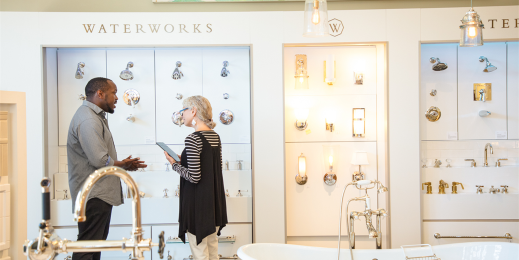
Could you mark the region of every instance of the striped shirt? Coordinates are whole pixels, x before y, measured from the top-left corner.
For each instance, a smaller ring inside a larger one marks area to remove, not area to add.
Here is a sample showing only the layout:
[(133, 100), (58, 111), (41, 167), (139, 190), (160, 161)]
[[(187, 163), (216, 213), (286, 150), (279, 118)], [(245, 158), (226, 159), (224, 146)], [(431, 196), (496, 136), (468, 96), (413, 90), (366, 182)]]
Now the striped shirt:
[[(203, 145), (202, 139), (194, 133), (192, 133), (186, 137), (185, 142), (185, 147), (188, 167), (183, 167), (180, 162), (172, 164), (172, 169), (178, 173), (179, 173), (181, 177), (192, 183), (196, 184), (200, 181), (201, 177), (201, 173), (200, 156), (202, 151)], [(220, 140), (218, 134), (212, 130), (206, 131), (200, 131), (212, 147), (216, 147), (220, 146), (220, 154), (222, 149)], [(220, 163), (222, 160), (222, 156), (220, 155)]]

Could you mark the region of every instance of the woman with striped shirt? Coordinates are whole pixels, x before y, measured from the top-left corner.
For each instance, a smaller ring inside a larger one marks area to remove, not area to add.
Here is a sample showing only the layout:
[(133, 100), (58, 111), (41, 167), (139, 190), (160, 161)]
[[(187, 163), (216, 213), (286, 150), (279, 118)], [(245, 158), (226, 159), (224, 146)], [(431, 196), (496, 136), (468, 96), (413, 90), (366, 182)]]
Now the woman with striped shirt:
[(218, 260), (218, 235), (227, 222), (226, 204), (222, 172), (222, 151), (220, 138), (218, 134), (212, 130), (216, 124), (212, 119), (212, 110), (210, 102), (202, 96), (191, 96), (183, 101), (184, 108), (180, 111), (184, 121), (185, 126), (194, 128), (195, 132), (187, 136), (185, 140), (185, 148), (180, 157), (180, 162), (176, 161), (165, 152), (166, 159), (172, 164), (172, 169), (180, 174), (179, 232), (178, 236), (185, 244), (185, 234), (187, 234), (193, 257), (197, 260)]

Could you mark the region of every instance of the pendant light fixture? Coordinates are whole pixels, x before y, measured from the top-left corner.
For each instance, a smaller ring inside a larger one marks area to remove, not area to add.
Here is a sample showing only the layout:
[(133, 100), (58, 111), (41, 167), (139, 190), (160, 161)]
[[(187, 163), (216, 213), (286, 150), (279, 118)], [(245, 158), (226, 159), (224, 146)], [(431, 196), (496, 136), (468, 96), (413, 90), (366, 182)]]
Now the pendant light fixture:
[(327, 12), (327, 0), (305, 0), (304, 25), (304, 30), (303, 37), (321, 37), (329, 35), (329, 28)]
[(474, 10), (472, 6), (472, 0), (471, 1), (471, 8), (464, 16), (461, 21), (463, 25), (460, 25), (461, 33), (460, 43), (460, 47), (474, 47), (483, 45), (483, 41), (482, 30), (485, 27), (481, 20), (479, 15)]

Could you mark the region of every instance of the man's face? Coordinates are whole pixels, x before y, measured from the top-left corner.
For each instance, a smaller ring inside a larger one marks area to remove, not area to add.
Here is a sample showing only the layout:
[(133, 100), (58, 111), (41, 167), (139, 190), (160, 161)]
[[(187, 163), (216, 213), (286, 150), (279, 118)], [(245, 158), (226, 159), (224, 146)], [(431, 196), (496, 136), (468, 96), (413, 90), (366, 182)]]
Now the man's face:
[(117, 94), (117, 89), (116, 85), (112, 81), (108, 81), (109, 87), (104, 94), (105, 108), (104, 110), (109, 113), (113, 114), (116, 107), (116, 105), (118, 98), (116, 94)]

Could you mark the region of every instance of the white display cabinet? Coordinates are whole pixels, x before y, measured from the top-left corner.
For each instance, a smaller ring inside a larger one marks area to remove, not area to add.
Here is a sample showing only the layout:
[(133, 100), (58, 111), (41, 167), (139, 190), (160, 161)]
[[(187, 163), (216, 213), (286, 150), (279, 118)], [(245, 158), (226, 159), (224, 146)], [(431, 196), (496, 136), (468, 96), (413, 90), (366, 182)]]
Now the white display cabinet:
[[(111, 79), (117, 86), (118, 90), (117, 95), (119, 98), (114, 114), (108, 114), (108, 120), (113, 137), (115, 145), (126, 145), (155, 144), (155, 102), (154, 49), (126, 49), (124, 50), (107, 50), (107, 77)], [(140, 100), (137, 105), (131, 106), (124, 103), (123, 97), (125, 90), (134, 89), (138, 91), (140, 95)], [(127, 66), (130, 61), (134, 64), (133, 68), (128, 69), (133, 73), (134, 79), (126, 81), (119, 77), (121, 73)], [(136, 118), (134, 122), (126, 120), (131, 115)]]
[[(485, 45), (475, 48), (468, 48), (458, 47), (458, 114), (459, 140), (486, 139), (507, 139), (507, 66), (506, 43), (485, 43)], [(485, 102), (481, 101), (474, 101), (473, 86), (474, 83), (492, 83), (492, 99)], [(491, 64), (497, 67), (497, 70), (490, 72), (482, 72), (485, 68), (485, 63), (478, 60), (480, 56), (487, 57)], [(479, 116), (479, 111), (490, 111), (491, 115), (484, 117)]]
[[(106, 50), (92, 49), (73, 49), (61, 48), (57, 50), (57, 69), (56, 73), (58, 77), (58, 125), (59, 145), (67, 145), (68, 130), (73, 116), (78, 108), (84, 101), (80, 99), (80, 95), (85, 95), (85, 88), (89, 80), (98, 77), (106, 77)], [(75, 74), (79, 62), (83, 62), (85, 65), (82, 69), (84, 74), (82, 79), (76, 79)], [(52, 71), (56, 68), (50, 68)]]
[(519, 42), (508, 42), (507, 45), (507, 65), (508, 73), (507, 71), (508, 97), (508, 139), (519, 139), (519, 86)]
[[(248, 46), (240, 48), (204, 48), (203, 53), (203, 94), (211, 103), (213, 114), (213, 120), (217, 125), (215, 130), (220, 136), (222, 143), (251, 143), (251, 113), (250, 106), (251, 102), (250, 91), (250, 55)], [(229, 125), (223, 125), (219, 119), (219, 113), (224, 110), (229, 110), (233, 112), (234, 116), (234, 121)], [(220, 75), (224, 61), (228, 61), (227, 69), (231, 72), (226, 78)], [(229, 95), (229, 99), (224, 99), (225, 92)]]
[[(457, 140), (457, 125), (458, 116), (457, 112), (458, 76), (457, 54), (458, 50), (457, 44), (421, 44), (421, 102), (420, 104), (421, 140)], [(441, 112), (441, 116), (439, 120), (434, 122), (429, 121), (425, 116), (425, 112), (432, 106), (438, 107)], [(432, 57), (440, 59), (440, 62), (448, 65), (447, 69), (440, 71), (433, 70), (434, 64), (429, 61)]]
[[(203, 61), (201, 48), (177, 48), (173, 49), (159, 49), (155, 50), (155, 59), (156, 97), (156, 125), (157, 141), (169, 144), (184, 144), (184, 138), (194, 130), (185, 126), (181, 127), (174, 124), (171, 119), (173, 112), (181, 110), (183, 107), (182, 103), (185, 98), (196, 95), (203, 95)], [(182, 63), (179, 69), (183, 74), (182, 78), (175, 80), (172, 78), (172, 74), (176, 67), (177, 60)], [(177, 99), (178, 94), (182, 95), (181, 100)]]

